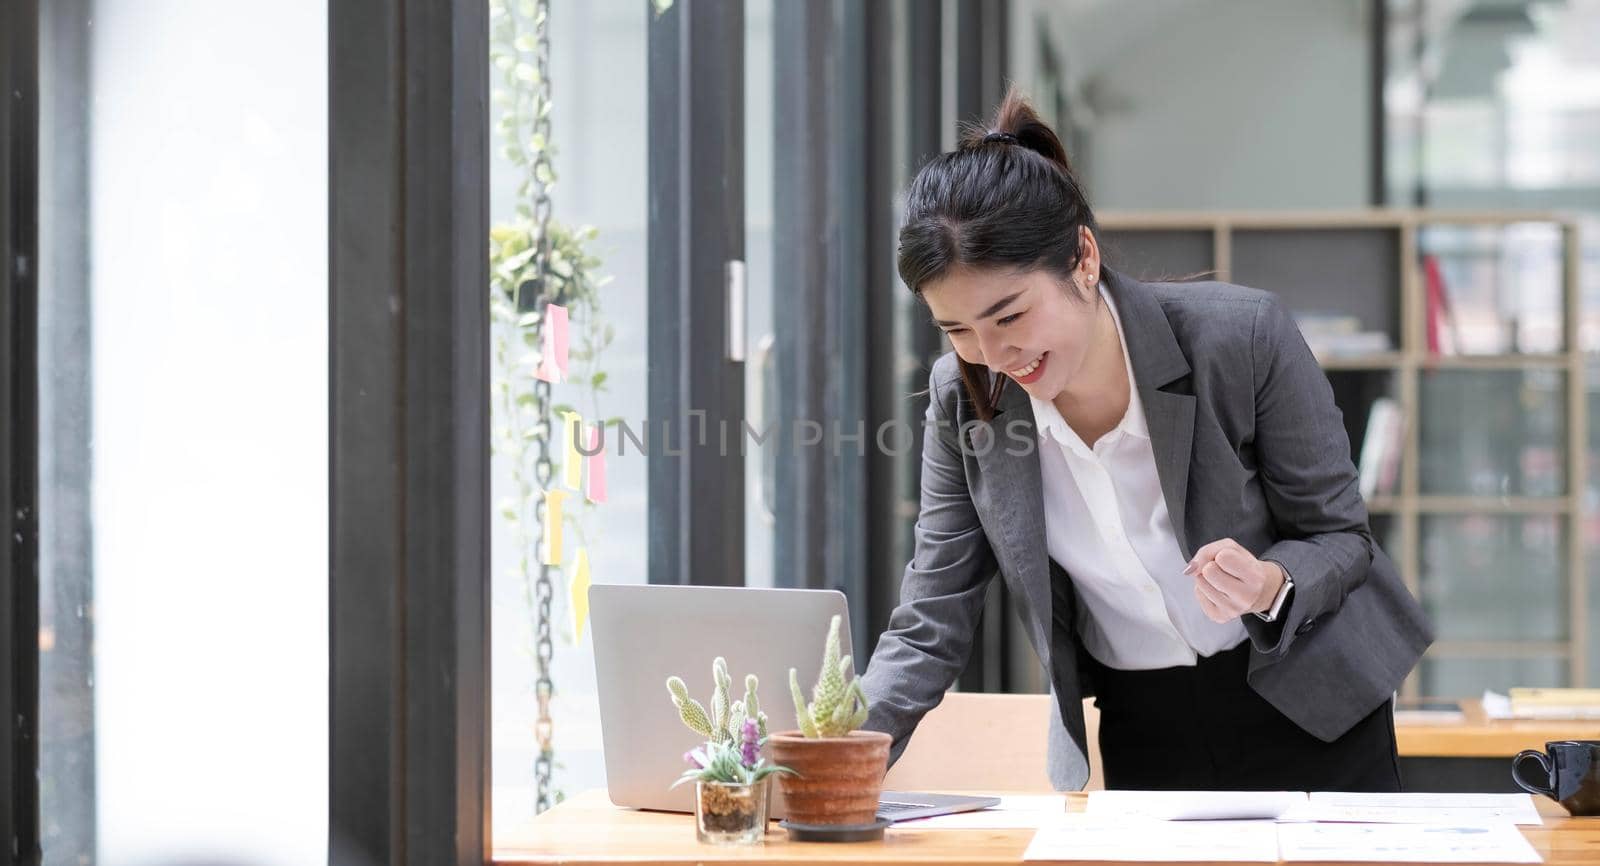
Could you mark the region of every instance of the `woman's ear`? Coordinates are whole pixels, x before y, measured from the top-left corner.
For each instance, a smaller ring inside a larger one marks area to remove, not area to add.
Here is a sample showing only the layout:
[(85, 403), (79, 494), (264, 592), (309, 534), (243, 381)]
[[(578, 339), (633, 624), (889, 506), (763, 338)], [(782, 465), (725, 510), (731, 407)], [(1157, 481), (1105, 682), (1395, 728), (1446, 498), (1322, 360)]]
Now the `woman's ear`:
[(1080, 258), (1078, 270), (1088, 282), (1088, 291), (1093, 292), (1098, 283), (1101, 270), (1100, 253), (1097, 239), (1088, 226), (1079, 226), (1079, 232)]

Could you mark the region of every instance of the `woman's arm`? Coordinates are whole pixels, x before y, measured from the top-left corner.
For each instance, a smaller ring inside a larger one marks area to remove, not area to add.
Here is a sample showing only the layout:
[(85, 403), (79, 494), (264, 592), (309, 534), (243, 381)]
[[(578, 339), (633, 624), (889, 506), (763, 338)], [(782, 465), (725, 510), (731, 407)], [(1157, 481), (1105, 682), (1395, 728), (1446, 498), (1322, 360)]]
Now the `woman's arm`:
[(1264, 494), (1280, 540), (1258, 556), (1281, 565), (1295, 586), (1276, 622), (1268, 623), (1250, 615), (1242, 618), (1257, 649), (1270, 654), (1286, 652), (1304, 623), (1339, 610), (1346, 596), (1366, 579), (1372, 560), (1372, 543), (1366, 508), (1360, 496), (1356, 470), (1350, 458), (1348, 437), (1327, 379), (1281, 301), (1272, 296), (1260, 301), (1254, 325), (1255, 450)]
[(901, 602), (890, 615), (888, 630), (881, 635), (862, 681), (871, 710), (865, 727), (892, 735), (891, 763), (899, 758), (920, 718), (940, 702), (967, 662), (988, 586), (997, 572), (996, 562), (970, 496), (956, 430), (942, 410), (936, 384), (942, 377), (949, 387), (960, 387), (958, 380), (940, 376), (938, 364), (932, 378), (922, 454), (920, 511), (915, 527), (915, 552), (902, 577)]

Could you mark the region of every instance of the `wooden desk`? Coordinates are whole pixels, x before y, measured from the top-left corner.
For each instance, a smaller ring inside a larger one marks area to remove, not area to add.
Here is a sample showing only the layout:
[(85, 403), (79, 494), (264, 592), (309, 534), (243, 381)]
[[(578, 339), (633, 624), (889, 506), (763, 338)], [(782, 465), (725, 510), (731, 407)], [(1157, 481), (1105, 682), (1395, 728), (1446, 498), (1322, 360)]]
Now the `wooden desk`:
[(1486, 717), (1478, 700), (1460, 702), (1465, 718), (1460, 721), (1435, 724), (1396, 724), (1397, 746), (1401, 757), (1501, 758), (1507, 760), (1523, 749), (1543, 749), (1546, 742), (1569, 739), (1600, 739), (1600, 720), (1491, 720)]
[(1491, 720), (1484, 715), (1480, 701), (1462, 701), (1460, 706), (1465, 718), (1459, 721), (1432, 724), (1396, 722), (1396, 736), (1405, 790), (1439, 792), (1519, 792), (1510, 777), (1511, 758), (1524, 749), (1543, 749), (1545, 742), (1570, 739), (1600, 739), (1600, 720)]
[[(603, 790), (589, 790), (525, 824), (497, 832), (494, 862), (503, 866), (564, 863), (597, 864), (768, 862), (825, 866), (933, 863), (1019, 864), (1032, 835), (1032, 830), (921, 830), (889, 828), (882, 842), (836, 844), (788, 842), (787, 835), (775, 822), (762, 846), (723, 847), (698, 844), (691, 815), (621, 809), (612, 805)], [(1546, 825), (1520, 828), (1547, 864), (1600, 864), (1600, 818), (1569, 818), (1558, 804), (1541, 797), (1535, 798)], [(1088, 795), (1068, 794), (1068, 810), (1081, 811)]]

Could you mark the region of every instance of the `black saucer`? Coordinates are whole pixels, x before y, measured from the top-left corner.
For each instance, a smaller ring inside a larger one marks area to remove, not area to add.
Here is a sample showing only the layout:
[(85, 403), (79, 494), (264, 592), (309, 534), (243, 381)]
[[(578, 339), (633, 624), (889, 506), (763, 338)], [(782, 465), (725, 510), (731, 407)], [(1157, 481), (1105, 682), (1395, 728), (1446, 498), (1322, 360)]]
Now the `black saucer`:
[(835, 825), (801, 824), (785, 820), (778, 822), (788, 833), (791, 840), (796, 841), (823, 842), (852, 842), (882, 840), (885, 829), (893, 822), (880, 818), (872, 823)]

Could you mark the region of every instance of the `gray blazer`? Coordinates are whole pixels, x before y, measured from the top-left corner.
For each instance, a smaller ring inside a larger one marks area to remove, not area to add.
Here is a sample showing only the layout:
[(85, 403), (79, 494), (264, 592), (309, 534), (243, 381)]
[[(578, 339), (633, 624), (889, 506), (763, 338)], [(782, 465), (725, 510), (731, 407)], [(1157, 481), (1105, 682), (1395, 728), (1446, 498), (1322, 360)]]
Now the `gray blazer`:
[[(1258, 557), (1282, 563), (1295, 583), (1289, 602), (1273, 624), (1243, 616), (1251, 644), (1247, 679), (1252, 688), (1299, 726), (1324, 741), (1333, 741), (1390, 697), (1433, 639), (1431, 625), (1372, 536), (1343, 425), (1328, 382), (1282, 303), (1273, 294), (1223, 283), (1143, 283), (1106, 269), (1106, 284), (1119, 312), (1172, 526), (1186, 558), (1210, 541), (1230, 536)], [(922, 715), (938, 704), (967, 661), (989, 582), (999, 574), (1020, 604), (1029, 639), (1049, 674), (1054, 699), (1047, 771), (1057, 790), (1082, 788), (1088, 777), (1081, 699), (1093, 693), (1080, 668), (1071, 577), (1047, 556), (1036, 433), (1031, 405), (1023, 389), (1009, 382), (992, 422), (978, 421), (963, 388), (953, 352), (936, 362), (930, 379), (914, 555), (904, 574), (900, 599), (862, 677), (871, 708), (867, 728), (892, 734), (891, 761), (898, 759)]]

